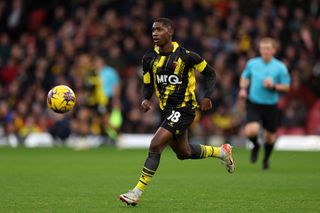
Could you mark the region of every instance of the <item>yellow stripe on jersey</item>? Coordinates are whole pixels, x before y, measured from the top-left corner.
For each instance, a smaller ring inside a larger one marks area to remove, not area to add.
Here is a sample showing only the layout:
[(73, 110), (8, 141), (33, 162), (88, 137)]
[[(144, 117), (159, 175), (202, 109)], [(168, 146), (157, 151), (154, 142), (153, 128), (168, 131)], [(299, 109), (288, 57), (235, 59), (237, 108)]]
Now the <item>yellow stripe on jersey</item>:
[[(166, 56), (162, 56), (156, 60), (155, 61), (153, 65), (153, 73), (154, 79), (156, 79), (156, 72), (158, 68), (162, 67), (166, 58)], [(156, 81), (157, 80), (154, 80), (154, 86), (156, 93), (156, 94), (159, 99), (160, 103), (160, 108), (163, 109), (164, 109), (164, 107), (161, 100), (160, 95), (160, 93), (157, 86)]]
[(202, 72), (205, 68), (207, 64), (208, 63), (204, 60), (198, 64), (194, 66), (197, 71)]
[(156, 44), (154, 47), (154, 51), (158, 54), (160, 53), (159, 48)]
[(192, 104), (195, 108), (197, 105), (195, 92), (196, 84), (196, 80), (194, 70), (190, 70), (189, 77), (189, 83), (190, 87), (188, 87), (190, 94), (191, 92), (193, 102), (192, 103)]
[(176, 50), (179, 46), (180, 45), (176, 42), (172, 42), (173, 46), (173, 52), (177, 51)]
[(188, 75), (188, 85), (185, 93), (183, 102), (181, 103), (181, 107), (185, 107), (188, 102), (192, 99), (192, 106), (195, 107), (197, 106), (195, 91), (196, 85), (196, 80), (194, 72), (194, 69), (190, 69)]
[(144, 84), (150, 84), (151, 83), (150, 74), (151, 73), (147, 72), (143, 75), (143, 80)]
[[(163, 106), (165, 107), (167, 103), (167, 100), (169, 96), (169, 94), (172, 94), (175, 90), (176, 85), (168, 85), (166, 88), (164, 93), (165, 95), (163, 99)], [(181, 58), (179, 58), (177, 62), (175, 63), (177, 63), (174, 71), (174, 74), (178, 76), (179, 72), (181, 68), (184, 64)]]

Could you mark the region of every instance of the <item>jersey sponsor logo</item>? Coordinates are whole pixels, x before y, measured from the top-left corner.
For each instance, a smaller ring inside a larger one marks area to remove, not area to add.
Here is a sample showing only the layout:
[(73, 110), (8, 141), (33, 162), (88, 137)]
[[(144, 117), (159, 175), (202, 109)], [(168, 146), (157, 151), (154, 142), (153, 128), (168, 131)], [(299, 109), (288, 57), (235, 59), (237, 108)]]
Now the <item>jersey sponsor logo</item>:
[(180, 81), (178, 76), (174, 75), (156, 75), (157, 79), (157, 83), (161, 83), (166, 84), (168, 83), (174, 85), (180, 84), (183, 82), (181, 81)]

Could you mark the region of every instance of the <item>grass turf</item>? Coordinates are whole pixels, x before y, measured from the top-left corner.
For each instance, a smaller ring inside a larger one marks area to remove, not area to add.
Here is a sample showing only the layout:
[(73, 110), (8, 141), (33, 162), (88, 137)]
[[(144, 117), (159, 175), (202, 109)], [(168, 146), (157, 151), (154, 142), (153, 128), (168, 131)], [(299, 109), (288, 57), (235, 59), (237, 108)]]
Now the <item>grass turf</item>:
[(103, 148), (81, 151), (76, 151), (65, 148), (41, 149), (20, 149), (0, 148), (0, 212), (238, 212), (300, 212), (320, 212), (320, 152), (284, 152), (276, 151), (271, 158), (271, 171), (262, 171), (260, 162), (254, 165), (248, 163), (248, 151), (243, 149), (235, 149), (234, 154), (237, 165), (236, 173), (231, 175), (227, 173), (223, 166), (215, 159), (178, 161), (171, 150), (166, 150), (162, 156), (160, 167), (150, 185), (146, 190), (139, 205), (135, 207), (127, 206), (118, 200), (119, 194), (125, 192), (136, 184), (148, 150), (118, 150), (114, 148)]

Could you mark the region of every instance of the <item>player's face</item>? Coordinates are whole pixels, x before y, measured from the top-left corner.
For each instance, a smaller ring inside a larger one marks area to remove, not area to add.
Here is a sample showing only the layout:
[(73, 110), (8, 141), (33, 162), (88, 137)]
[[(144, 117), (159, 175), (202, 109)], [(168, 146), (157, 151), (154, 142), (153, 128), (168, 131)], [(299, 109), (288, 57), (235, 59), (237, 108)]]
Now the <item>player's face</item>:
[(172, 34), (172, 30), (167, 27), (162, 24), (164, 23), (158, 22), (154, 22), (152, 28), (152, 36), (154, 43), (158, 46), (163, 46), (169, 42), (170, 42)]
[(276, 51), (275, 52), (275, 48), (271, 42), (262, 42), (261, 44), (260, 42), (259, 50), (262, 58), (266, 61), (270, 61), (274, 55)]

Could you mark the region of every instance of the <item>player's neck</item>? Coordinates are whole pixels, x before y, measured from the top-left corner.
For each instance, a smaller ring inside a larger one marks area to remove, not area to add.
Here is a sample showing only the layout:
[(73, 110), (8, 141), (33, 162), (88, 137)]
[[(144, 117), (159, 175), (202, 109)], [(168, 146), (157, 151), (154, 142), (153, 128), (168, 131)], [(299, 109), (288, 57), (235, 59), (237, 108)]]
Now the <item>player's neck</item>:
[(159, 52), (162, 53), (168, 53), (173, 51), (174, 47), (172, 43), (172, 41), (169, 42), (162, 46), (159, 46)]
[(269, 58), (262, 58), (264, 63), (266, 63), (266, 64), (272, 61), (273, 57)]

